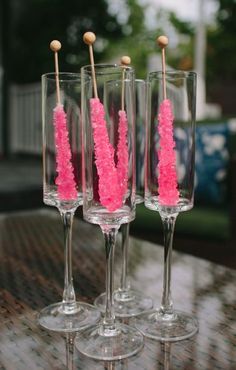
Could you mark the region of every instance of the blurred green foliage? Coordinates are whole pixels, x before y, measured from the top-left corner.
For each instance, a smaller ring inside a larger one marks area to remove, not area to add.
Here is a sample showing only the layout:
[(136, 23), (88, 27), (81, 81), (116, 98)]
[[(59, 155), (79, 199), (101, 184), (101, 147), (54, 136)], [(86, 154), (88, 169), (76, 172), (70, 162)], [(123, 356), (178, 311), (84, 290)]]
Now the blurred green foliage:
[[(194, 68), (195, 23), (180, 20), (174, 12), (153, 9), (153, 14), (156, 19), (156, 23), (153, 27), (149, 27), (148, 21), (145, 17), (145, 6), (140, 4), (139, 0), (26, 0), (22, 1), (14, 0), (1, 0), (9, 3), (8, 50), (6, 67), (10, 81), (20, 83), (38, 81), (42, 73), (52, 71), (54, 67), (52, 54), (49, 49), (49, 44), (52, 39), (59, 39), (62, 43), (62, 49), (59, 56), (61, 70), (68, 71), (79, 71), (81, 66), (89, 62), (87, 46), (82, 41), (83, 33), (89, 30), (96, 33), (97, 39), (94, 49), (96, 63), (109, 61), (118, 62), (122, 55), (129, 55), (136, 70), (138, 78), (145, 78), (147, 69), (147, 61), (150, 54), (159, 52), (155, 42), (157, 36), (163, 33), (169, 34), (170, 28), (177, 41), (175, 47), (169, 47), (167, 57), (168, 64), (175, 68), (188, 70)], [(219, 9), (216, 15), (216, 22), (208, 26), (207, 35), (206, 75), (208, 91), (213, 91), (216, 82), (234, 81), (236, 74), (236, 44), (235, 40), (236, 32), (236, 1), (228, 0), (215, 0), (219, 5)]]
[(78, 71), (80, 66), (89, 62), (87, 46), (83, 42), (82, 37), (84, 32), (89, 31), (96, 32), (97, 38), (95, 53), (97, 63), (105, 56), (110, 45), (113, 41), (121, 39), (124, 35), (124, 31), (122, 26), (118, 21), (116, 16), (108, 13), (108, 3), (104, 0), (28, 0), (20, 1), (14, 0), (10, 2), (10, 22), (8, 39), (10, 45), (7, 65), (9, 78), (15, 82), (22, 83), (35, 81), (40, 79), (40, 74), (54, 70), (53, 57), (50, 51), (49, 46), (51, 40), (56, 39), (60, 40), (62, 44), (62, 49), (60, 53), (60, 69), (66, 71)]
[(209, 101), (219, 102), (222, 107), (224, 113), (235, 117), (236, 111), (235, 107), (236, 85), (236, 21), (235, 23), (236, 15), (236, 0), (217, 0), (219, 7), (216, 17), (216, 24), (208, 28), (207, 43), (206, 68), (206, 76), (207, 96)]
[(217, 23), (214, 27), (210, 27), (208, 31), (208, 42), (207, 59), (208, 81), (210, 83), (216, 79), (222, 82), (231, 81), (236, 79), (236, 21), (235, 23), (236, 15), (236, 1), (228, 0), (218, 0), (219, 4), (219, 9), (217, 13), (216, 18)]

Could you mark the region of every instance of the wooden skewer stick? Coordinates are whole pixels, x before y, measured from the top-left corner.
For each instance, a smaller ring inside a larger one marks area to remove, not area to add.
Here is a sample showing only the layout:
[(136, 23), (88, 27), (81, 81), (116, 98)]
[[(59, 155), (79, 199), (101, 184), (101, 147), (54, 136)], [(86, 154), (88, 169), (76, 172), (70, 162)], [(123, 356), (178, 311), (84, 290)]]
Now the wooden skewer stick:
[(83, 36), (83, 41), (89, 46), (90, 64), (91, 62), (92, 75), (94, 91), (94, 97), (97, 98), (98, 98), (97, 85), (95, 72), (94, 59), (93, 52), (93, 48), (92, 46), (96, 39), (96, 37), (94, 33), (92, 32), (86, 32)]
[(163, 35), (157, 38), (157, 44), (161, 47), (162, 51), (162, 64), (163, 82), (163, 94), (164, 100), (165, 100), (167, 96), (166, 91), (166, 69), (165, 52), (165, 48), (168, 44), (168, 38), (165, 36)]
[(125, 74), (125, 70), (126, 66), (130, 65), (131, 63), (131, 58), (128, 56), (123, 56), (121, 59), (121, 64), (124, 68), (123, 67), (122, 79), (122, 83), (121, 100), (121, 110), (124, 110), (124, 93), (125, 89), (124, 82)]
[(50, 48), (54, 53), (55, 63), (55, 67), (56, 83), (57, 99), (57, 103), (59, 104), (61, 103), (60, 96), (59, 76), (59, 69), (58, 56), (58, 52), (61, 48), (61, 43), (57, 40), (53, 40), (50, 44)]

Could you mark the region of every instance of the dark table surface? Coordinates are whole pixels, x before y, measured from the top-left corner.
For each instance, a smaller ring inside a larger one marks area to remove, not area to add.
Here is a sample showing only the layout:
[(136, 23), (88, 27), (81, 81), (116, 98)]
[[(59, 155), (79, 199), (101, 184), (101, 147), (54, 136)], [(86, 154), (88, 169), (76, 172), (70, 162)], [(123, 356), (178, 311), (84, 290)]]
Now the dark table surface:
[[(44, 208), (40, 210), (5, 214), (0, 214), (0, 370), (79, 369), (87, 370), (96, 369), (166, 369), (217, 369), (236, 370), (236, 271), (231, 269), (184, 254), (173, 253), (172, 292), (175, 307), (195, 314), (199, 321), (199, 333), (191, 339), (171, 344), (163, 344), (146, 338), (143, 351), (128, 359), (114, 362), (95, 361), (80, 355), (73, 345), (73, 337), (46, 331), (37, 325), (37, 314), (40, 309), (51, 303), (60, 301), (62, 293), (64, 276), (64, 259), (62, 226), (59, 214), (55, 209)], [(91, 303), (97, 295), (104, 291), (105, 269), (104, 263), (105, 257), (102, 234), (99, 228), (76, 219), (73, 231), (73, 254), (74, 282), (78, 300), (82, 300)], [(130, 242), (130, 279), (132, 286), (152, 296), (157, 307), (160, 302), (162, 286), (163, 258), (163, 249), (153, 244), (132, 238)], [(115, 263), (116, 286), (118, 284), (120, 267), (120, 248), (117, 244)]]

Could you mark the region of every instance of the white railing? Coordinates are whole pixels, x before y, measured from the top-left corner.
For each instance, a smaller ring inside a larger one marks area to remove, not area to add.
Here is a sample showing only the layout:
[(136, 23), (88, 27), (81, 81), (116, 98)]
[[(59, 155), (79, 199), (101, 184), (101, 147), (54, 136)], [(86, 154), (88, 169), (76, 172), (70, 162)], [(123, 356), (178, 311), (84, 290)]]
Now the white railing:
[(9, 93), (9, 137), (10, 153), (41, 154), (42, 149), (41, 108), (41, 83), (32, 83), (34, 84), (18, 85), (11, 85)]
[[(10, 87), (9, 106), (9, 137), (10, 153), (15, 154), (15, 153), (32, 154), (41, 154), (42, 150), (42, 130), (41, 107), (41, 83), (32, 83), (34, 84), (18, 85), (13, 85)], [(177, 119), (179, 115), (188, 114), (188, 112), (183, 112), (178, 108), (182, 106), (177, 104), (175, 108), (175, 115)], [(180, 101), (183, 99), (181, 92), (179, 97)]]

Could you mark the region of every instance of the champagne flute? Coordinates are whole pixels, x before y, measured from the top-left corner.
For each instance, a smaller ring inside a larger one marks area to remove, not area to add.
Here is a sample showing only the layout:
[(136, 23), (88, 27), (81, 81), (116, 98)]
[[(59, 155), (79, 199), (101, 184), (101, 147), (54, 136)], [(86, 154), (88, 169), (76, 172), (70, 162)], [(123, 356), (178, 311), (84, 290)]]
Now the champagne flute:
[[(62, 332), (73, 332), (84, 328), (99, 320), (100, 315), (97, 309), (93, 306), (89, 304), (81, 302), (77, 302), (73, 285), (72, 268), (72, 227), (74, 214), (78, 206), (82, 205), (82, 197), (81, 166), (82, 162), (81, 153), (81, 115), (80, 111), (81, 81), (79, 74), (61, 72), (57, 75), (54, 73), (49, 73), (42, 76), (42, 108), (43, 130), (43, 200), (46, 205), (58, 207), (62, 220), (64, 229), (65, 261), (64, 288), (62, 301), (57, 303), (51, 304), (40, 311), (38, 319), (41, 326), (50, 330)], [(58, 94), (57, 83), (60, 87), (60, 103), (57, 98)]]
[[(121, 272), (120, 285), (118, 289), (114, 291), (114, 305), (115, 315), (118, 317), (132, 317), (151, 309), (153, 307), (153, 303), (152, 299), (141, 292), (132, 288), (128, 276), (128, 260), (129, 238), (130, 223), (126, 223), (121, 226), (121, 250), (122, 256), (121, 261)], [(135, 98), (136, 112), (135, 116), (136, 140), (136, 205), (141, 204), (144, 199), (144, 165), (145, 143), (145, 131), (146, 109), (146, 84), (144, 80), (136, 79), (135, 82)], [(105, 310), (106, 293), (103, 293), (95, 299), (94, 303), (103, 313)]]
[(195, 121), (196, 99), (196, 76), (194, 72), (175, 71), (166, 73), (166, 99), (163, 88), (163, 72), (151, 72), (148, 76), (148, 118), (145, 165), (145, 206), (154, 211), (158, 211), (162, 219), (164, 235), (164, 271), (162, 299), (160, 308), (136, 318), (136, 326), (145, 336), (162, 341), (177, 341), (189, 338), (197, 332), (198, 328), (197, 320), (190, 314), (174, 309), (171, 294), (171, 267), (172, 245), (175, 223), (179, 212), (188, 211), (194, 206), (194, 167), (195, 145)]
[[(121, 224), (131, 222), (135, 217), (135, 145), (134, 110), (134, 70), (130, 67), (125, 68), (115, 65), (84, 66), (81, 71), (82, 79), (82, 106), (83, 128), (83, 167), (84, 171), (83, 192), (83, 216), (86, 221), (100, 226), (105, 239), (106, 269), (106, 305), (104, 317), (100, 323), (79, 333), (76, 339), (76, 346), (79, 351), (92, 358), (103, 360), (114, 360), (128, 357), (138, 352), (143, 347), (143, 337), (138, 330), (115, 320), (113, 295), (114, 263), (114, 251), (117, 233)], [(94, 81), (93, 66), (95, 70), (98, 97), (93, 98), (93, 90), (92, 79)]]

